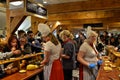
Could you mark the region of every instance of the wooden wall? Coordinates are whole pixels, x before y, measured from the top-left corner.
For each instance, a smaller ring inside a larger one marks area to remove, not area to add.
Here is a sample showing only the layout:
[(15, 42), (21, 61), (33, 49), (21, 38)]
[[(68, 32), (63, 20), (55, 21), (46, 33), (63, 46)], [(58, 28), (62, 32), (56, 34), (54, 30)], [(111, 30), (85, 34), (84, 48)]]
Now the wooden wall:
[[(99, 23), (103, 23), (103, 27), (95, 28), (93, 29), (98, 30), (104, 30), (115, 29), (120, 30), (120, 14), (119, 16), (120, 10), (120, 0), (88, 0), (89, 1), (72, 2), (67, 3), (57, 4), (46, 5), (45, 7), (47, 8), (48, 12), (48, 19), (46, 20), (42, 19), (32, 16), (32, 24), (31, 28), (35, 34), (37, 31), (37, 26), (40, 22), (41, 23), (47, 22), (48, 25), (52, 25), (53, 26), (52, 30), (56, 29), (58, 27), (64, 27), (64, 29), (70, 29), (68, 30), (76, 29), (74, 30), (83, 29), (83, 24), (90, 24)], [(7, 27), (8, 35), (12, 32), (14, 32), (17, 28), (18, 24), (20, 24), (19, 22), (24, 19), (27, 15), (24, 11), (24, 9), (13, 10), (11, 11), (7, 9)], [(55, 26), (56, 22), (57, 21), (61, 22), (62, 23), (58, 26), (57, 27)], [(9, 4), (9, 0), (7, 1), (7, 5)], [(10, 0), (11, 1), (13, 1), (14, 0)], [(8, 6), (7, 7), (8, 9)]]
[(65, 26), (70, 28), (77, 29), (83, 28), (83, 24), (90, 24), (99, 23), (103, 23), (103, 27), (99, 28), (93, 28), (97, 30), (102, 30), (113, 29), (115, 28), (120, 29), (120, 25), (118, 24), (120, 21), (120, 14), (119, 16), (120, 10), (120, 0), (108, 0), (110, 1), (106, 0), (89, 0), (87, 1), (74, 2), (58, 4), (48, 5), (46, 6), (48, 10), (49, 14), (48, 21), (49, 24), (55, 23), (55, 21), (59, 21), (61, 22), (61, 26), (62, 26), (66, 27)]

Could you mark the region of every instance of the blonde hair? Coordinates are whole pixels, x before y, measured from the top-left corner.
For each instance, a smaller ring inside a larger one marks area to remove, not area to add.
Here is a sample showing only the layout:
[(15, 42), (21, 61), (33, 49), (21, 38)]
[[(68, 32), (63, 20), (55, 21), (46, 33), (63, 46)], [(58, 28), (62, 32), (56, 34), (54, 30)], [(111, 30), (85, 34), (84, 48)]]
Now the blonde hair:
[(73, 39), (74, 37), (72, 33), (69, 33), (71, 32), (67, 30), (63, 30), (62, 33), (61, 31), (59, 35), (62, 40), (63, 38), (63, 36), (67, 36), (68, 38)]
[(90, 26), (88, 26), (87, 31), (87, 38), (91, 37), (92, 36), (96, 36), (97, 38), (98, 34), (94, 31), (92, 30)]

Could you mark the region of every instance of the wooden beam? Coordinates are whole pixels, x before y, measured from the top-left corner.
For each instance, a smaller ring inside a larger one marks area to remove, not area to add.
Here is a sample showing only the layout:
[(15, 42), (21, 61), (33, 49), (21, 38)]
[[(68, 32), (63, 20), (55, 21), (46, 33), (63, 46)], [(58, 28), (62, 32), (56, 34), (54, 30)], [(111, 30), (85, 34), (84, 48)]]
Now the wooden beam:
[[(75, 25), (88, 24), (100, 23), (107, 24), (118, 22), (120, 22), (120, 18), (112, 17), (108, 17), (110, 18), (101, 18), (87, 19), (81, 19), (67, 20), (63, 20), (59, 21), (61, 24), (60, 23), (61, 27), (63, 25), (70, 25), (74, 26)], [(55, 23), (55, 21), (48, 21), (48, 23), (49, 25)]]
[(108, 23), (109, 27), (114, 28), (120, 28), (120, 23), (118, 24), (109, 24)]
[(24, 8), (19, 8), (21, 9), (16, 9), (10, 10), (10, 17), (14, 17), (19, 16), (26, 15)]
[(57, 20), (56, 23), (52, 26), (51, 31), (52, 33), (60, 24)]
[(118, 10), (103, 10), (93, 11), (79, 12), (63, 13), (57, 14), (49, 14), (48, 19), (50, 21), (55, 20), (59, 20), (57, 21), (62, 20), (67, 20), (80, 19), (88, 19), (101, 18), (105, 18), (114, 17), (118, 17), (116, 18), (120, 17), (119, 12), (120, 14), (120, 9)]
[(89, 1), (85, 1), (73, 2), (67, 3), (57, 4), (47, 5), (46, 7), (49, 13), (49, 14), (58, 13), (74, 12), (83, 11), (88, 11), (99, 10), (114, 9), (119, 9), (120, 7), (120, 0), (108, 0), (110, 1), (106, 0), (87, 0)]
[(24, 1), (22, 0), (9, 0), (10, 2), (17, 1)]
[(5, 8), (6, 6), (6, 4), (0, 3), (0, 7), (1, 7)]
[(26, 16), (22, 15), (24, 16), (18, 16), (13, 18), (12, 22), (10, 24), (11, 31), (9, 32), (13, 33), (18, 29), (21, 23), (25, 20)]
[(10, 34), (11, 29), (10, 28), (10, 15), (9, 4), (9, 0), (6, 0), (6, 27), (7, 33), (6, 31), (7, 39), (8, 41), (8, 37), (12, 34)]

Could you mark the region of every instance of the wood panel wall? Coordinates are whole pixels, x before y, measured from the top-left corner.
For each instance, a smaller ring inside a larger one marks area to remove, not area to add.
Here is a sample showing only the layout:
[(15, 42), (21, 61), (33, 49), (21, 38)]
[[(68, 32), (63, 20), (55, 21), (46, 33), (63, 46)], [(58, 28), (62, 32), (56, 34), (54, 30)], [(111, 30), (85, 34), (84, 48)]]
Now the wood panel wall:
[[(72, 2), (68, 3), (56, 4), (48, 5), (46, 6), (48, 10), (49, 14), (48, 21), (49, 24), (56, 23), (54, 22), (59, 21), (61, 22), (61, 26), (67, 27), (75, 29), (79, 29), (83, 28), (83, 24), (86, 24), (91, 23), (89, 24), (96, 23), (103, 23), (103, 28), (95, 28), (93, 29), (100, 30), (100, 29), (103, 30), (111, 29), (115, 28), (120, 29), (120, 24), (116, 24), (118, 27), (112, 26), (115, 25), (115, 21), (116, 22), (120, 22), (120, 14), (119, 16), (120, 10), (120, 0), (108, 0), (110, 1), (106, 0), (88, 0), (88, 1)], [(114, 24), (112, 24), (113, 22)]]
[[(35, 34), (37, 31), (37, 26), (39, 23), (43, 23), (47, 21), (47, 24), (50, 25), (55, 25), (56, 21), (60, 21), (62, 23), (57, 27), (64, 27), (64, 29), (71, 29), (69, 30), (76, 29), (83, 29), (83, 24), (94, 23), (102, 23), (104, 24), (102, 28), (93, 28), (97, 30), (102, 30), (113, 29), (115, 28), (120, 29), (120, 23), (119, 25), (120, 19), (120, 14), (119, 16), (120, 10), (120, 0), (89, 0), (87, 1), (73, 2), (58, 4), (46, 5), (45, 7), (47, 8), (48, 12), (48, 19), (46, 20), (42, 19), (32, 16), (32, 20), (31, 31), (32, 29)], [(10, 22), (11, 17), (17, 17), (13, 19), (16, 20), (18, 16), (27, 16), (27, 15), (24, 11), (24, 9), (20, 9), (16, 10), (12, 10), (12, 11), (7, 10), (7, 26), (8, 36), (10, 32), (11, 33), (12, 30), (13, 32), (16, 27), (8, 27), (15, 24), (13, 24), (13, 21), (11, 25)], [(9, 2), (10, 1), (8, 0), (7, 0), (7, 6)], [(12, 1), (15, 1), (13, 0), (9, 0)], [(52, 29), (56, 29), (56, 26), (55, 28)], [(20, 21), (18, 20), (17, 20), (18, 22)], [(8, 6), (6, 7), (8, 8)]]

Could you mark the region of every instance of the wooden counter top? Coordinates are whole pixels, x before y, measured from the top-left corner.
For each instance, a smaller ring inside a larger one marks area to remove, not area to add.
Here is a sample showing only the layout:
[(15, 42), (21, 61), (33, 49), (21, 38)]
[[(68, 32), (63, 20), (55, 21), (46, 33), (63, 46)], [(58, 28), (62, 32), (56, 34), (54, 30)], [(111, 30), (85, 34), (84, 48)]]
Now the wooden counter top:
[(4, 64), (17, 61), (29, 58), (37, 56), (42, 54), (44, 53), (38, 53), (34, 54), (28, 54), (24, 56), (16, 57), (18, 58), (11, 59), (7, 60), (9, 59), (5, 60), (0, 60), (0, 65), (3, 64)]
[(34, 70), (30, 71), (26, 71), (25, 73), (18, 73), (20, 72), (15, 73), (3, 78), (4, 79), (0, 79), (1, 80), (27, 80), (33, 76), (39, 73), (44, 69), (42, 68)]
[[(99, 70), (98, 75), (96, 79), (97, 80), (120, 80), (118, 76), (120, 74), (120, 70), (117, 69), (119, 68), (111, 68), (113, 69), (109, 71), (107, 70), (108, 71), (104, 70), (104, 65), (102, 65)], [(113, 79), (110, 79), (111, 78)]]

